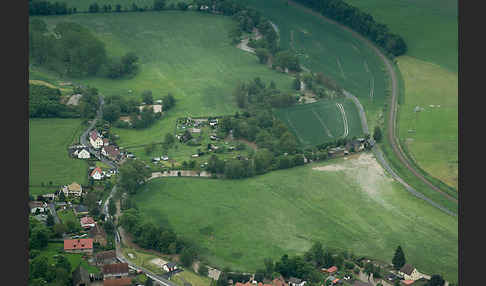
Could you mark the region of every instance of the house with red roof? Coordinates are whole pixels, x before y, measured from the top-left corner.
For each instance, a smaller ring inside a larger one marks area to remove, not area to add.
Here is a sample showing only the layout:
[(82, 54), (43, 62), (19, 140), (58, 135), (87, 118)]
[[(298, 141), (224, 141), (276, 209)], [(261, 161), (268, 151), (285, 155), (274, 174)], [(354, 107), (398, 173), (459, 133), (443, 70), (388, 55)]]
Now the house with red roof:
[(120, 153), (120, 152), (115, 146), (111, 145), (103, 147), (101, 152), (102, 154), (110, 159), (115, 161), (119, 159)]
[(96, 223), (92, 217), (87, 216), (80, 218), (81, 227), (86, 228), (84, 229), (88, 229), (94, 227), (95, 227)]
[(406, 286), (410, 285), (413, 285), (415, 281), (413, 280), (402, 280), (401, 283), (403, 285), (408, 285)]
[(102, 270), (103, 276), (105, 280), (108, 278), (118, 278), (127, 277), (129, 273), (129, 268), (127, 263), (116, 263), (112, 264), (109, 264), (103, 265)]
[(97, 167), (91, 172), (90, 177), (91, 177), (95, 180), (101, 180), (102, 178), (102, 172), (101, 168)]
[(94, 147), (92, 148), (98, 149), (102, 147), (104, 143), (103, 140), (96, 130), (94, 130), (90, 132), (89, 136), (90, 144)]
[(126, 277), (125, 278), (111, 279), (107, 279), (103, 281), (103, 286), (128, 286), (132, 285), (132, 278)]
[(66, 239), (68, 240), (64, 240), (64, 251), (70, 253), (88, 253), (92, 254), (93, 252), (93, 239)]
[(339, 269), (335, 266), (333, 266), (329, 268), (328, 269), (324, 268), (321, 269), (321, 272), (332, 274), (336, 272)]

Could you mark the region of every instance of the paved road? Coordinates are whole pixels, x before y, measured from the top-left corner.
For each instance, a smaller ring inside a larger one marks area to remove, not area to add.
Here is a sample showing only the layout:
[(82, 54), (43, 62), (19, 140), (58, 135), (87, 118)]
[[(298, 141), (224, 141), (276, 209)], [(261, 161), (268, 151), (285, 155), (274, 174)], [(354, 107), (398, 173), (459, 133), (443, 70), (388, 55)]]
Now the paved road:
[(396, 116), (398, 92), (398, 83), (396, 74), (388, 58), (372, 43), (364, 37), (350, 28), (343, 25), (333, 20), (326, 17), (321, 14), (291, 0), (288, 0), (289, 4), (297, 7), (324, 20), (325, 21), (339, 26), (364, 42), (373, 49), (376, 53), (384, 62), (387, 70), (392, 80), (392, 99), (389, 116), (390, 127), (390, 131), (388, 134), (392, 147), (393, 151), (397, 156), (401, 162), (408, 169), (420, 180), (430, 187), (430, 188), (439, 193), (449, 200), (458, 203), (457, 199), (444, 192), (430, 182), (417, 170), (411, 164), (398, 143), (396, 139)]

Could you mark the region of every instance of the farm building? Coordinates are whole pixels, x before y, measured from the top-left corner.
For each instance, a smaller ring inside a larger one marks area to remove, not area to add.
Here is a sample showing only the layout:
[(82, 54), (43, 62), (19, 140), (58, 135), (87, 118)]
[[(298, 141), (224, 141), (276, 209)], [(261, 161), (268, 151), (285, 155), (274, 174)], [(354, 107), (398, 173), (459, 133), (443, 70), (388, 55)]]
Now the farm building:
[(119, 278), (128, 276), (129, 272), (129, 268), (127, 263), (116, 263), (112, 264), (109, 264), (103, 265), (102, 271), (104, 276), (104, 279), (111, 278)]
[(101, 227), (97, 224), (95, 224), (95, 226), (91, 228), (89, 232), (89, 236), (92, 238), (95, 243), (98, 243), (103, 246), (106, 246), (107, 242), (106, 237), (106, 233), (102, 227)]
[(82, 217), (80, 220), (81, 227), (85, 228), (85, 229), (93, 227), (97, 224), (96, 223), (92, 217), (84, 216), (86, 217)]
[(82, 186), (75, 182), (74, 182), (69, 185), (63, 187), (61, 190), (64, 194), (66, 196), (75, 196), (80, 197), (82, 194)]
[(64, 251), (70, 253), (88, 253), (92, 254), (93, 252), (93, 239), (67, 239), (69, 240), (64, 240)]
[(103, 155), (114, 161), (118, 160), (120, 157), (120, 152), (115, 146), (111, 145), (107, 146), (104, 146), (101, 151), (102, 155)]
[(126, 277), (124, 278), (112, 279), (108, 279), (103, 281), (103, 286), (128, 286), (132, 285), (132, 279), (128, 277)]
[(111, 250), (109, 251), (105, 251), (97, 253), (95, 257), (95, 261), (96, 265), (112, 264), (116, 262), (116, 254), (115, 250)]

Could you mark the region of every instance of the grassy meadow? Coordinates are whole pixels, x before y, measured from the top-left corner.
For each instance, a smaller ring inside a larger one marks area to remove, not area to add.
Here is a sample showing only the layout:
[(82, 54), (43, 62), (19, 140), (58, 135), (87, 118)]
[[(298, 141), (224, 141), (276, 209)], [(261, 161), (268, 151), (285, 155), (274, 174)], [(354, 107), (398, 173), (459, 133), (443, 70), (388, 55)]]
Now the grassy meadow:
[(284, 49), (294, 49), (300, 56), (301, 65), (315, 72), (320, 72), (333, 79), (342, 87), (359, 98), (366, 111), (368, 123), (371, 129), (376, 123), (383, 106), (385, 98), (386, 80), (383, 63), (369, 46), (357, 39), (349, 32), (314, 15), (310, 14), (300, 6), (285, 5), (287, 1), (279, 0), (245, 0), (244, 2), (260, 11), (278, 27), (280, 38), (280, 46)]
[(236, 270), (253, 271), (263, 266), (263, 258), (268, 257), (277, 259), (284, 254), (295, 255), (307, 250), (314, 241), (320, 241), (327, 247), (349, 250), (358, 255), (367, 255), (386, 261), (391, 261), (395, 248), (401, 244), (408, 261), (426, 273), (441, 273), (448, 281), (457, 281), (458, 267), (457, 263), (458, 253), (457, 245), (458, 229), (457, 219), (442, 212), (410, 194), (386, 175), (371, 155), (366, 153), (343, 159), (337, 159), (286, 170), (281, 170), (245, 180), (222, 180), (179, 178), (168, 178), (153, 180), (136, 195), (135, 199), (143, 216), (154, 223), (167, 220), (179, 234), (192, 239), (204, 249), (204, 258), (213, 266), (229, 266)]
[[(437, 65), (421, 61), (411, 57), (400, 57), (399, 64), (406, 87), (405, 99), (401, 106), (399, 121), (399, 134), (402, 146), (406, 147), (411, 154), (412, 159), (427, 172), (447, 184), (457, 189), (458, 185), (458, 83), (457, 74), (441, 68)], [(425, 110), (418, 112), (413, 112), (417, 105)]]
[(298, 139), (303, 146), (313, 146), (324, 143), (337, 140), (343, 137), (345, 133), (345, 123), (339, 108), (337, 107), (337, 103), (342, 104), (345, 113), (347, 126), (347, 138), (363, 135), (359, 115), (355, 105), (351, 100), (342, 99), (336, 100), (324, 100), (309, 104), (295, 106), (276, 110), (277, 117), (285, 123), (289, 129)]
[[(166, 133), (173, 132), (176, 117), (191, 116), (203, 116), (234, 114), (237, 110), (232, 92), (238, 81), (247, 81), (259, 76), (266, 84), (273, 80), (278, 88), (285, 92), (292, 92), (292, 76), (274, 71), (263, 65), (259, 64), (256, 56), (238, 49), (230, 44), (228, 33), (236, 23), (231, 18), (195, 12), (166, 11), (162, 12), (91, 14), (79, 14), (67, 16), (41, 17), (51, 29), (59, 21), (71, 21), (79, 23), (87, 27), (105, 43), (108, 54), (120, 56), (129, 51), (135, 52), (140, 58), (140, 72), (133, 78), (115, 80), (97, 77), (69, 80), (94, 86), (105, 96), (118, 94), (123, 96), (141, 98), (141, 93), (145, 90), (151, 90), (155, 99), (159, 99), (171, 92), (176, 99), (176, 106), (166, 113), (165, 117), (149, 128), (142, 131), (119, 129), (113, 131), (121, 137), (119, 142), (120, 146), (136, 145), (162, 141)], [(33, 66), (30, 71), (30, 78), (55, 78), (56, 76)]]
[[(81, 184), (87, 184), (87, 170), (88, 166), (87, 162), (77, 159), (73, 159), (69, 157), (67, 147), (78, 140), (83, 130), (80, 119), (29, 119), (29, 185), (34, 186), (29, 191), (30, 194), (35, 195), (51, 192), (57, 190), (57, 187), (47, 187), (49, 182), (52, 181), (52, 185), (55, 186), (77, 182)], [(43, 182), (46, 187), (40, 187)]]

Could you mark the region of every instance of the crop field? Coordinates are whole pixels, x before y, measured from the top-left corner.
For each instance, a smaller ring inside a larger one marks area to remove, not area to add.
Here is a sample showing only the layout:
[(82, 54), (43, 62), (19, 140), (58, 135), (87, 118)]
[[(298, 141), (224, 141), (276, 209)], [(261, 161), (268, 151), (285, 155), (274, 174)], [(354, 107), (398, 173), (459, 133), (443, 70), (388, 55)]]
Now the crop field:
[(314, 241), (320, 241), (328, 247), (352, 251), (357, 255), (367, 255), (386, 261), (391, 261), (395, 248), (401, 245), (409, 262), (425, 273), (441, 273), (448, 281), (457, 281), (458, 265), (458, 224), (457, 219), (446, 214), (410, 194), (386, 175), (371, 154), (365, 153), (286, 170), (280, 170), (245, 180), (208, 180), (185, 178), (168, 178), (152, 180), (134, 197), (143, 217), (154, 222), (168, 220), (177, 233), (192, 239), (204, 249), (203, 255), (210, 265), (219, 267), (230, 266), (233, 270), (254, 271), (263, 266), (263, 259), (267, 256), (277, 260), (283, 254), (295, 255), (307, 250)]
[[(277, 87), (284, 92), (292, 92), (292, 77), (270, 69), (266, 66), (259, 64), (256, 56), (238, 49), (230, 44), (228, 33), (236, 23), (231, 18), (227, 17), (195, 12), (165, 11), (157, 12), (90, 14), (78, 14), (66, 16), (42, 17), (51, 29), (59, 21), (71, 21), (79, 23), (87, 27), (105, 43), (108, 55), (121, 56), (131, 50), (139, 56), (140, 72), (134, 78), (114, 80), (98, 77), (79, 79), (61, 79), (97, 87), (103, 96), (116, 95), (140, 98), (143, 90), (151, 90), (156, 101), (171, 92), (176, 99), (176, 106), (161, 120), (143, 131), (114, 129), (120, 136), (119, 146), (143, 144), (162, 141), (166, 133), (172, 132), (176, 117), (190, 116), (205, 116), (234, 114), (237, 109), (232, 93), (238, 81), (247, 81), (259, 77), (266, 83), (275, 82)], [(56, 76), (33, 66), (30, 70), (30, 79), (45, 78), (54, 78)]]
[(29, 185), (35, 186), (29, 189), (29, 193), (35, 195), (49, 192), (56, 189), (40, 187), (43, 182), (46, 187), (51, 180), (53, 186), (69, 184), (74, 181), (84, 185), (87, 181), (87, 170), (88, 166), (87, 162), (77, 159), (73, 159), (68, 156), (67, 147), (74, 142), (77, 141), (84, 128), (79, 119), (29, 119)]
[[(406, 146), (415, 162), (427, 172), (452, 187), (458, 189), (458, 79), (456, 74), (431, 63), (424, 62), (411, 57), (401, 57), (399, 63), (406, 87), (405, 99), (400, 109), (399, 126), (399, 134), (402, 146)], [(414, 110), (417, 106), (424, 109), (416, 113)]]
[(279, 109), (275, 111), (278, 118), (286, 124), (289, 129), (298, 139), (302, 146), (313, 146), (343, 138), (350, 138), (363, 135), (361, 124), (358, 112), (352, 100), (342, 99), (337, 100), (322, 100), (314, 103), (294, 106), (292, 107)]
[(386, 78), (383, 63), (367, 44), (357, 39), (350, 33), (335, 25), (327, 22), (315, 15), (310, 14), (300, 6), (286, 5), (287, 1), (279, 0), (244, 0), (251, 6), (259, 10), (278, 27), (280, 38), (280, 46), (284, 49), (293, 48), (300, 56), (301, 65), (315, 72), (320, 72), (333, 79), (346, 90), (358, 97), (365, 109), (369, 126), (372, 131), (383, 105), (385, 97)]

